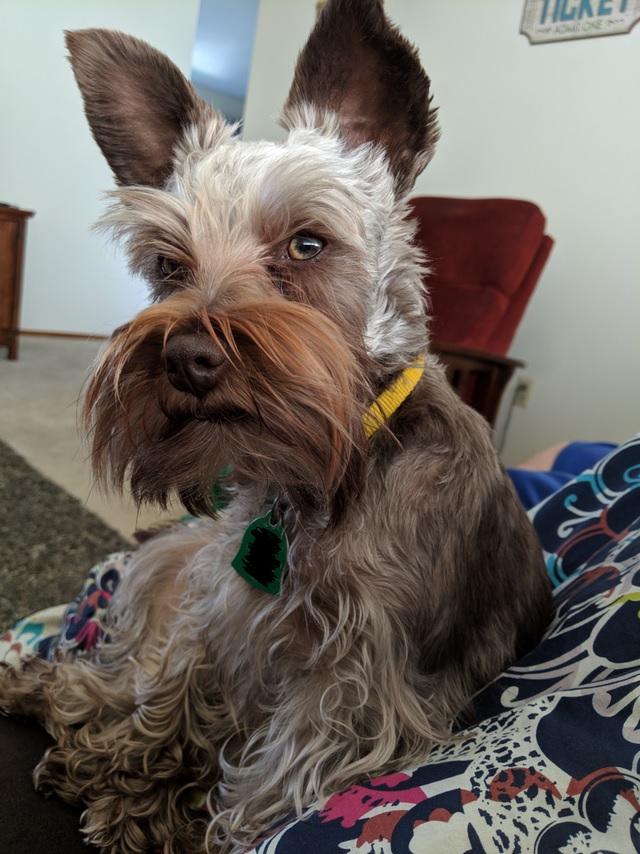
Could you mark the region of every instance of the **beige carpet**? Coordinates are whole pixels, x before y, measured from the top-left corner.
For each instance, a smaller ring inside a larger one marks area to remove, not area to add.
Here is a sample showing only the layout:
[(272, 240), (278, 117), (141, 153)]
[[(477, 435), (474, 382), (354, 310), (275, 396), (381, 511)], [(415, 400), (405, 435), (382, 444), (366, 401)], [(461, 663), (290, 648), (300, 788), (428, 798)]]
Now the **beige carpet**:
[(182, 515), (184, 511), (179, 505), (167, 513), (158, 513), (148, 508), (138, 511), (129, 499), (103, 495), (95, 485), (87, 458), (88, 450), (82, 443), (79, 431), (79, 400), (86, 375), (101, 346), (101, 342), (38, 336), (21, 336), (19, 358), (15, 361), (6, 360), (6, 350), (0, 347), (0, 438), (25, 458), (32, 466), (80, 500), (86, 507), (127, 538), (131, 538), (135, 528), (147, 528), (164, 520)]

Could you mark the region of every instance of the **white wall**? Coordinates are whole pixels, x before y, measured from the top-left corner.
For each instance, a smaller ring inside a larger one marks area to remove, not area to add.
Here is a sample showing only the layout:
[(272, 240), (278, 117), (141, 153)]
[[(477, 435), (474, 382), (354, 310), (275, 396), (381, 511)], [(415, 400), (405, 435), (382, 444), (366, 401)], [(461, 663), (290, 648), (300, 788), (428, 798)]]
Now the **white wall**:
[(188, 76), (198, 11), (198, 0), (5, 0), (0, 0), (0, 30), (3, 42), (0, 51), (0, 200), (37, 213), (28, 226), (21, 323), (23, 329), (105, 334), (130, 317), (146, 301), (143, 284), (131, 278), (119, 254), (89, 228), (104, 209), (103, 194), (114, 186), (112, 176), (89, 132), (78, 91), (65, 53), (62, 30), (95, 27), (120, 29), (143, 38), (168, 54)]
[[(629, 35), (534, 46), (519, 31), (523, 0), (385, 0), (389, 14), (416, 45), (431, 79), (443, 133), (437, 154), (417, 185), (415, 194), (522, 197), (536, 201), (544, 211), (556, 245), (510, 352), (528, 363), (524, 373), (535, 380), (528, 409), (514, 409), (502, 457), (510, 464), (549, 444), (573, 438), (622, 440), (640, 429), (640, 241), (637, 234), (640, 221), (640, 25)], [(281, 137), (272, 120), (286, 96), (296, 55), (314, 21), (313, 0), (262, 0), (245, 114), (245, 138)]]

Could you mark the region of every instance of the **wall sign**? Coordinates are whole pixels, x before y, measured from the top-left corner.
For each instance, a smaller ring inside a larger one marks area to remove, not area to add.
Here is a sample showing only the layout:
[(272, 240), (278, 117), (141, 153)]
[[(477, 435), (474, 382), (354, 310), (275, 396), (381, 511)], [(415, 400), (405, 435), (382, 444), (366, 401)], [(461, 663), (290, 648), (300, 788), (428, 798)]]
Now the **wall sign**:
[(582, 38), (628, 33), (640, 18), (640, 0), (525, 0), (521, 29), (521, 33), (527, 36), (531, 44), (536, 44)]

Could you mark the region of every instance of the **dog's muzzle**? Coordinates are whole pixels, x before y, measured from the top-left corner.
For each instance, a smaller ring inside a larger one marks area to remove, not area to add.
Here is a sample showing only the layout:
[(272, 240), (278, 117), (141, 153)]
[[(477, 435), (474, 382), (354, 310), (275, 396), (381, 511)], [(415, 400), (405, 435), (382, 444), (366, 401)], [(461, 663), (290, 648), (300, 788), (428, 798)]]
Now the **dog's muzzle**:
[(167, 342), (162, 352), (163, 363), (168, 379), (176, 389), (201, 398), (216, 386), (227, 362), (227, 355), (207, 333), (183, 333), (173, 335)]

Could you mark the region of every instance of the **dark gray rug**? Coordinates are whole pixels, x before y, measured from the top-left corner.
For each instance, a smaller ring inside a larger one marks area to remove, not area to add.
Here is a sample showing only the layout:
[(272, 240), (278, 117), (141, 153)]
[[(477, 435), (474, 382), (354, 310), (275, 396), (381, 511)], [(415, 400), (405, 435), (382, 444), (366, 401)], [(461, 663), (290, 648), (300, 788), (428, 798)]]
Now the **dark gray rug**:
[(72, 496), (31, 467), (24, 459), (0, 440), (0, 632), (18, 619), (42, 608), (70, 601), (79, 594), (86, 573), (93, 565), (113, 551), (125, 549), (130, 544), (117, 532), (110, 528)]

